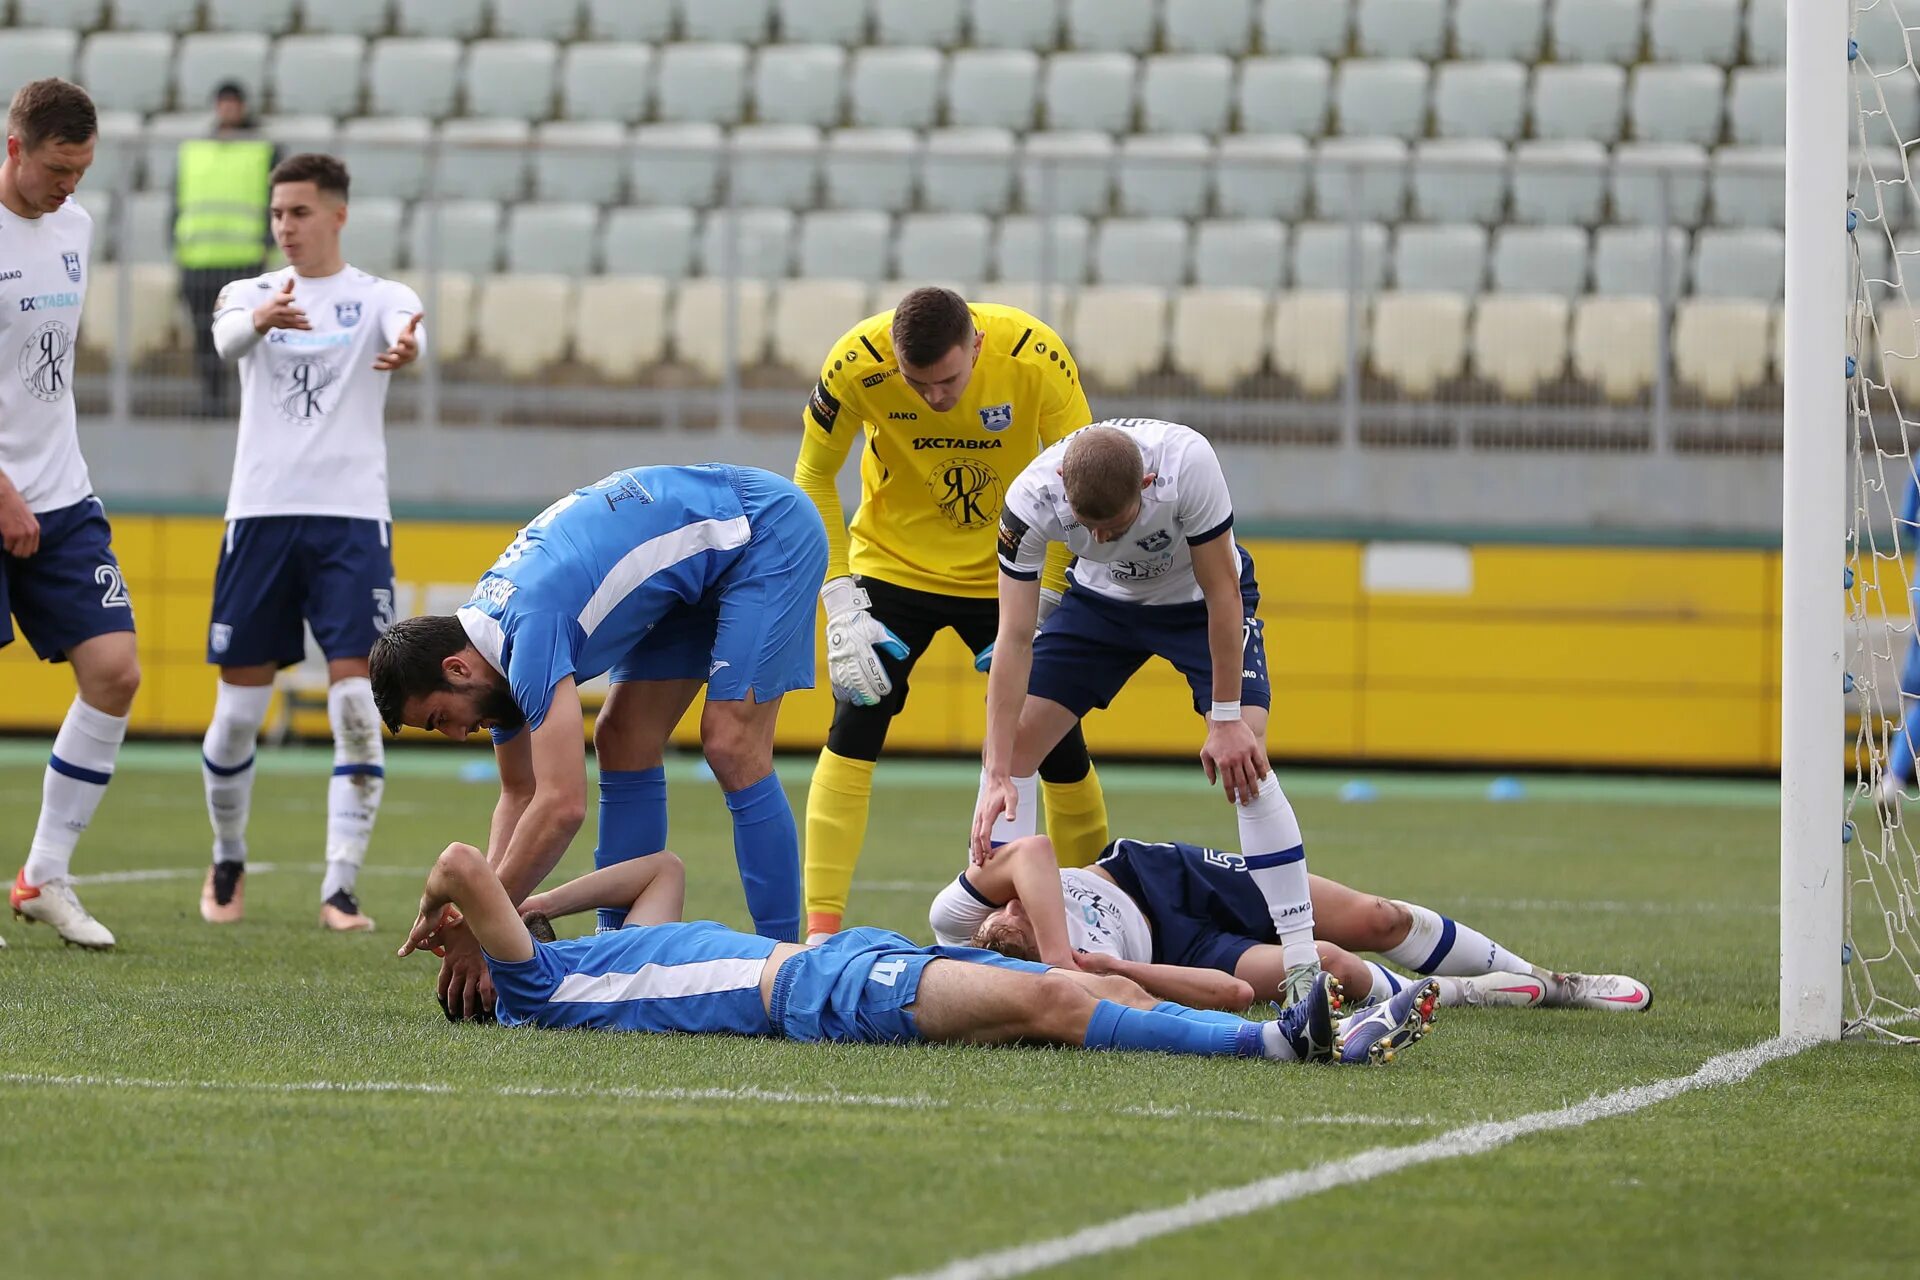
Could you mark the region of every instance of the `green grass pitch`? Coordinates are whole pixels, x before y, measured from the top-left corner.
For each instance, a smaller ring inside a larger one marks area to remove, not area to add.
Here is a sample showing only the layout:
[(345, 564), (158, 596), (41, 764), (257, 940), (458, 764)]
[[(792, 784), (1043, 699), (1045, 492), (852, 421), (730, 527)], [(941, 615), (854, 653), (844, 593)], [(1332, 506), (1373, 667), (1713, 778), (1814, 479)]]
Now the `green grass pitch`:
[[(1287, 772), (1315, 870), (1466, 918), (1541, 964), (1636, 973), (1657, 991), (1649, 1014), (1445, 1010), (1432, 1037), (1383, 1070), (1298, 1069), (1248, 1062), (1016, 1049), (884, 1048), (520, 1031), (446, 1024), (431, 997), (432, 963), (394, 958), (428, 861), (449, 838), (483, 839), (492, 791), (457, 775), (479, 752), (396, 751), (362, 900), (381, 925), (374, 937), (327, 937), (315, 925), (325, 754), (266, 751), (253, 808), (253, 859), (245, 924), (218, 931), (199, 922), (195, 904), (208, 841), (193, 748), (133, 746), (81, 851), (78, 873), (146, 873), (85, 885), (84, 900), (122, 939), (110, 956), (66, 950), (45, 929), (8, 921), (0, 961), (0, 1277), (858, 1276), (916, 1273), (1282, 1173), (1675, 1076), (1776, 1033), (1777, 797), (1765, 784), (1531, 779), (1523, 802), (1487, 803), (1481, 778), (1382, 778), (1376, 804), (1337, 804), (1338, 776)], [(1319, 1194), (1055, 1267), (1049, 1275), (1897, 1276), (1920, 1267), (1920, 1058), (1914, 1050), (1850, 1043), (1819, 1048), (1644, 1110)], [(963, 764), (883, 763), (851, 918), (924, 936), (926, 902), (958, 867), (974, 772)], [(1114, 767), (1104, 772), (1116, 833), (1233, 843), (1232, 815), (1191, 769)], [(675, 767), (671, 843), (689, 862), (689, 913), (744, 923), (725, 811), (714, 787)], [(17, 860), (37, 806), (43, 743), (0, 744), (0, 827)], [(805, 762), (782, 766), (797, 810), (804, 804)], [(563, 870), (587, 866), (591, 820)]]

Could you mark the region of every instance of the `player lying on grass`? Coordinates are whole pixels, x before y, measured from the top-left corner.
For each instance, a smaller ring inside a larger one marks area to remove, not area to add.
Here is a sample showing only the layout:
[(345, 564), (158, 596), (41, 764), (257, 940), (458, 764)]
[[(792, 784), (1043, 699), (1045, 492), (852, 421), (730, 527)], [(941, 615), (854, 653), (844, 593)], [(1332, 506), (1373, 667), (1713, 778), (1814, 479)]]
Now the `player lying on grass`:
[[(434, 946), (457, 923), (483, 947), (493, 979), (495, 1016), (502, 1024), (638, 1032), (772, 1036), (801, 1041), (999, 1044), (1017, 1042), (1295, 1061), (1381, 1062), (1426, 1032), (1438, 990), (1428, 981), (1334, 1033), (1335, 983), (1323, 974), (1308, 996), (1269, 1023), (1157, 1001), (1127, 978), (1058, 968), (965, 947), (918, 947), (901, 935), (869, 927), (843, 931), (812, 948), (742, 933), (711, 922), (678, 923), (679, 861), (665, 852), (612, 864), (516, 905), (480, 850), (455, 842), (438, 858), (426, 881), (417, 919), (399, 955)], [(627, 928), (554, 942), (550, 916), (617, 905), (627, 907)]]
[[(1276, 1000), (1285, 984), (1287, 966), (1272, 925), (1272, 906), (1240, 855), (1187, 844), (1116, 840), (1092, 868), (1059, 867), (1047, 836), (1030, 836), (996, 848), (983, 865), (971, 865), (933, 901), (929, 921), (939, 943), (970, 944), (1017, 957), (1062, 963), (1069, 955), (1081, 970), (1125, 975), (1160, 997), (1213, 1008), (1246, 1008), (1248, 996)], [(1415, 982), (1350, 952), (1369, 951), (1438, 981), (1440, 1004), (1572, 1007), (1634, 1012), (1651, 1006), (1651, 989), (1631, 977), (1557, 972), (1531, 964), (1499, 943), (1424, 906), (1366, 894), (1320, 876), (1309, 878), (1321, 964), (1340, 981), (1347, 1006), (1361, 1009), (1388, 1000)]]

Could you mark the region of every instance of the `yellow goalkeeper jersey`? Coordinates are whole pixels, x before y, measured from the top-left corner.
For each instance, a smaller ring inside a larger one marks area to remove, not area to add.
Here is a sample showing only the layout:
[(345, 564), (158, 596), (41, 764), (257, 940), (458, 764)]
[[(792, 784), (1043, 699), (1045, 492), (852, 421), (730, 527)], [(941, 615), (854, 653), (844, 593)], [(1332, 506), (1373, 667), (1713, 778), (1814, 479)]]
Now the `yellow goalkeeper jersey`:
[[(993, 597), (997, 588), (995, 532), (1006, 488), (1040, 451), (1093, 419), (1075, 363), (1057, 334), (1040, 320), (1014, 307), (974, 303), (969, 307), (984, 341), (966, 390), (952, 411), (937, 414), (900, 376), (891, 341), (892, 310), (873, 316), (846, 333), (826, 356), (820, 379), (802, 414), (804, 433), (794, 480), (820, 508), (829, 538), (829, 578), (853, 572), (916, 590), (966, 597)], [(861, 503), (848, 529), (834, 480), (854, 444), (861, 443)]]

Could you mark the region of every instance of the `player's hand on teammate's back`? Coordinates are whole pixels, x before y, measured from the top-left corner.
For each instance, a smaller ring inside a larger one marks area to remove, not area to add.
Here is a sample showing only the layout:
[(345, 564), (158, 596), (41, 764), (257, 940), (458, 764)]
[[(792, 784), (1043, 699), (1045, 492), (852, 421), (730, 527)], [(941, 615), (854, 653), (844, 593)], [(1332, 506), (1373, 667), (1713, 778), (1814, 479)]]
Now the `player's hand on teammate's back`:
[(256, 332), (263, 334), (272, 329), (310, 330), (312, 326), (304, 310), (294, 303), (294, 277), (289, 276), (278, 291), (253, 312), (253, 324)]
[(419, 356), (418, 340), (415, 331), (425, 312), (416, 312), (411, 317), (391, 346), (377, 357), (372, 367), (377, 371), (391, 372), (410, 364)]
[(8, 554), (21, 558), (31, 557), (38, 549), (40, 534), (40, 523), (13, 485), (0, 476), (0, 544)]
[(1260, 783), (1269, 771), (1269, 765), (1263, 748), (1244, 720), (1209, 721), (1207, 737), (1201, 752), (1201, 760), (1209, 782), (1219, 781), (1230, 801), (1236, 804), (1248, 803), (1254, 798)]
[(882, 662), (882, 655), (899, 660), (908, 657), (908, 647), (887, 627), (869, 614), (870, 597), (856, 586), (850, 576), (832, 578), (822, 586), (821, 597), (827, 612), (828, 677), (835, 698), (859, 706), (874, 706), (892, 692), (891, 679)]
[(974, 818), (970, 841), (970, 858), (975, 865), (985, 865), (993, 855), (991, 836), (994, 825), (1003, 813), (1010, 819), (1018, 818), (1018, 794), (1009, 776), (1003, 775), (988, 777), (983, 783)]
[(440, 940), (445, 949), (437, 985), (437, 996), (449, 1020), (482, 1019), (493, 1009), (494, 994), (483, 951), (470, 930), (461, 925), (442, 931)]

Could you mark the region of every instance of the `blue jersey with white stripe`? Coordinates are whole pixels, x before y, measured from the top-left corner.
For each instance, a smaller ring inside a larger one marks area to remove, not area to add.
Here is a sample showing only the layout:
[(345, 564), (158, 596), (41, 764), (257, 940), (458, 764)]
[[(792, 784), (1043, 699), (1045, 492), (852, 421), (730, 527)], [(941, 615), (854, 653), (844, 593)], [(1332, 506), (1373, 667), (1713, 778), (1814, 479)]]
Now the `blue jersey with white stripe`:
[(777, 942), (705, 921), (641, 926), (550, 943), (536, 943), (534, 956), (525, 962), (504, 962), (487, 957), (496, 994), (495, 1015), (501, 1024), (581, 1028), (634, 1032), (768, 1035), (773, 1033), (761, 996), (759, 979)]
[(504, 676), (530, 730), (539, 728), (550, 706), (553, 687), (569, 674), (580, 682), (606, 672), (674, 608), (699, 603), (743, 553), (752, 534), (735, 481), (739, 468), (712, 464), (632, 468), (614, 473), (559, 500), (525, 526), (477, 585), (468, 603), (456, 612), (476, 649)]

